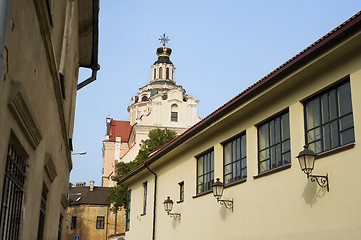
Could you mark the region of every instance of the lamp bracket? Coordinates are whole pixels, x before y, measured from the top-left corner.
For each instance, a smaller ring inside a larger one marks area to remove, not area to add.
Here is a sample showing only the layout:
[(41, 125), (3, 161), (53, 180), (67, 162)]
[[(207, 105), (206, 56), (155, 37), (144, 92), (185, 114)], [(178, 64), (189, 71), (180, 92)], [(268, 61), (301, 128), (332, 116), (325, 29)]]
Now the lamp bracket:
[(328, 174), (324, 175), (326, 176), (314, 175), (308, 175), (308, 176), (312, 182), (317, 182), (318, 185), (323, 188), (326, 188), (327, 192), (329, 192), (329, 187)]
[(231, 209), (233, 213), (233, 199), (229, 200), (216, 199), (218, 200), (216, 201), (220, 203), (220, 205), (224, 205), (227, 209)]
[(168, 214), (169, 216), (174, 218), (176, 220), (180, 220), (181, 218), (181, 214), (179, 213), (172, 213), (168, 212)]

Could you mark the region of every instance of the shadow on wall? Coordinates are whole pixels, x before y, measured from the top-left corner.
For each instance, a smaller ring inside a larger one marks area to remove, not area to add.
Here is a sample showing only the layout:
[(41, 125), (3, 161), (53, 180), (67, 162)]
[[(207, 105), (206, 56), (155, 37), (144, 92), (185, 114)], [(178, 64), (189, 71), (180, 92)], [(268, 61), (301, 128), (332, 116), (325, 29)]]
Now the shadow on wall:
[(304, 199), (306, 204), (311, 205), (311, 207), (317, 203), (318, 199), (322, 199), (327, 191), (326, 188), (324, 188), (318, 187), (318, 186), (315, 182), (311, 182), (311, 181), (312, 180), (308, 179), (307, 183), (304, 189), (302, 196)]

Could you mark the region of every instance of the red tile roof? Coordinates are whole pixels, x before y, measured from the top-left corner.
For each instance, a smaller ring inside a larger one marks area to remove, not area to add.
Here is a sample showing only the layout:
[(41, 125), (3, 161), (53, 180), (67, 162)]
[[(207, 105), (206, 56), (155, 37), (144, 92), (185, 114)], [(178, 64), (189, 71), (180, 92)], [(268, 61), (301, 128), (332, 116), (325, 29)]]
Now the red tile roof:
[(109, 132), (109, 138), (108, 140), (104, 140), (104, 142), (116, 142), (116, 137), (121, 137), (121, 142), (128, 142), (132, 126), (130, 125), (130, 121), (124, 121), (112, 120), (110, 124), (111, 124)]
[(361, 29), (361, 11), (353, 16), (302, 51), (273, 71), (252, 85), (219, 108), (186, 131), (178, 137), (164, 146), (152, 155), (148, 157), (147, 161), (125, 176), (118, 182), (120, 183), (125, 181), (144, 169), (152, 163), (196, 134), (200, 132), (223, 116), (237, 107), (252, 97), (276, 83), (288, 74), (298, 69), (319, 56), (329, 49), (330, 49)]

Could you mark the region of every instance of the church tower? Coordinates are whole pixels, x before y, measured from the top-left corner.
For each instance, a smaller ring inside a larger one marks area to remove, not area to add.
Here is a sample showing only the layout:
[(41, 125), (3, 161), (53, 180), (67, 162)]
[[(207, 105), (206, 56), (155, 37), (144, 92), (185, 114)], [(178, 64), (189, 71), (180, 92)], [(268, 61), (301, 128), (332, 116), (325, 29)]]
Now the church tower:
[(115, 175), (115, 165), (120, 161), (128, 162), (134, 160), (140, 148), (139, 144), (142, 140), (147, 138), (150, 130), (157, 128), (165, 128), (173, 130), (179, 135), (199, 121), (200, 119), (197, 112), (197, 105), (199, 101), (195, 98), (186, 94), (185, 90), (181, 85), (177, 85), (174, 79), (175, 68), (169, 57), (173, 50), (165, 46), (169, 40), (164, 34), (160, 39), (162, 44), (156, 51), (158, 58), (151, 67), (152, 76), (150, 82), (144, 86), (140, 88), (138, 93), (131, 98), (131, 103), (128, 107), (129, 117), (129, 121), (118, 121), (111, 119), (107, 119), (107, 129), (106, 140), (103, 141), (103, 156), (104, 160), (103, 179), (103, 186), (113, 186), (116, 184), (111, 180), (111, 176)]

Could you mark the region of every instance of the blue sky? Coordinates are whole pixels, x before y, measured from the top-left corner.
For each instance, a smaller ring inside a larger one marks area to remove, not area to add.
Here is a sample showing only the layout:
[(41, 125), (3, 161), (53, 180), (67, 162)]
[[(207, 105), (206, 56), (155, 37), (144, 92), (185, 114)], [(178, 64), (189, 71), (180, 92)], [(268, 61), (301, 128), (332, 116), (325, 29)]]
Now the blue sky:
[[(106, 129), (105, 121), (107, 117), (119, 120), (128, 120), (127, 107), (130, 103), (130, 98), (137, 93), (139, 89), (151, 80), (151, 65), (157, 60), (156, 49), (161, 45), (157, 39), (165, 32), (171, 40), (168, 46), (173, 50), (171, 59), (176, 68), (175, 81), (186, 89), (187, 93), (199, 99), (198, 112), (202, 119), (257, 81), (361, 10), (360, 0), (330, 0), (274, 1), (208, 0), (156, 1), (142, 0), (122, 1), (101, 0), (100, 8), (99, 63), (101, 67), (96, 81), (78, 91), (73, 142), (74, 152), (87, 151), (86, 155), (73, 155), (73, 168), (70, 178), (71, 183), (95, 181), (97, 185), (101, 185), (101, 171), (103, 166), (102, 147)], [(80, 71), (79, 83), (91, 75), (89, 71)]]

